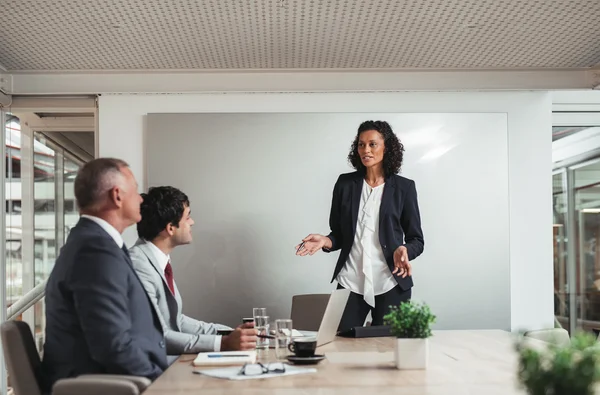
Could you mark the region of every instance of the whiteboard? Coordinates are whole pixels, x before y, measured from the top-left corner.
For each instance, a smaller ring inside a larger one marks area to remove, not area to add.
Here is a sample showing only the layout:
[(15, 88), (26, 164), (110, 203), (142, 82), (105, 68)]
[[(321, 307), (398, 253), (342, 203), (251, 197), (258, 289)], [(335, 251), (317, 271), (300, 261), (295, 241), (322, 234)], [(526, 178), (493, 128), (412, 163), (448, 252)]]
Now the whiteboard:
[(234, 326), (252, 313), (252, 307), (266, 307), (272, 319), (289, 317), (292, 297), (296, 294), (330, 292), (336, 285), (329, 282), (339, 253), (318, 253), (311, 257), (296, 257), (293, 248), (307, 234), (315, 232), (327, 234), (332, 189), (339, 174), (353, 171), (346, 159), (359, 124), (366, 119), (387, 120), (406, 148), (401, 175), (415, 180), (421, 212), (425, 244), (424, 253), (413, 262), (414, 278), (413, 298), (427, 302), (437, 316), (436, 329), (493, 328), (510, 329), (509, 217), (507, 115), (503, 113), (220, 113), (171, 114), (149, 114), (145, 140), (148, 186), (169, 185), (182, 189), (189, 197), (195, 223), (192, 244), (176, 248), (172, 255), (175, 278), (184, 300), (184, 312), (192, 317)]

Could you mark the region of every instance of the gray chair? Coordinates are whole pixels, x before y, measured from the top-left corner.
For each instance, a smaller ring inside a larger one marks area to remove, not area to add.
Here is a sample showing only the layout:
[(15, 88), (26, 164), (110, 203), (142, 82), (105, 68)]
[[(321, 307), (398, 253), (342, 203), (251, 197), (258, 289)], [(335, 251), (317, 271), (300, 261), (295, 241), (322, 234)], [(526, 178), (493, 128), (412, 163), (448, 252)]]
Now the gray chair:
[[(41, 395), (41, 363), (29, 325), (21, 321), (7, 321), (0, 326), (3, 350), (7, 369), (15, 395)], [(151, 381), (143, 377), (94, 374), (96, 375), (83, 375), (76, 378), (63, 379), (56, 382), (52, 390), (52, 395), (99, 395), (103, 394), (120, 395), (139, 395), (150, 385)]]
[(524, 336), (536, 339), (559, 346), (565, 346), (570, 344), (570, 339), (568, 331), (564, 329), (560, 328), (550, 328), (552, 329), (533, 330), (525, 332)]
[(291, 317), (294, 329), (310, 331), (318, 331), (328, 303), (331, 294), (305, 294), (303, 295), (295, 295), (292, 300)]

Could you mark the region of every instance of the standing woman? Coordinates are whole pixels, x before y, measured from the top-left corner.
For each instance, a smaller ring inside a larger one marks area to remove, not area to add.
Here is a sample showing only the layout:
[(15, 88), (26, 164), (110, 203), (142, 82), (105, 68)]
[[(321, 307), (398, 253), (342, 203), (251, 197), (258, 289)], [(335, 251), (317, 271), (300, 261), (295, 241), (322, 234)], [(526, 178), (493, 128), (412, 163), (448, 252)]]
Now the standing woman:
[(410, 300), (413, 283), (411, 262), (423, 252), (424, 242), (416, 190), (414, 181), (397, 175), (402, 165), (404, 147), (386, 121), (366, 121), (360, 125), (348, 157), (349, 162), (357, 171), (340, 175), (334, 187), (330, 216), (329, 220), (331, 231), (330, 235), (310, 234), (296, 248), (296, 255), (312, 255), (322, 248), (326, 252), (341, 250), (331, 281), (338, 280), (338, 289), (345, 288), (351, 291), (339, 328), (343, 330), (363, 325), (368, 313), (372, 313), (372, 325), (383, 325), (383, 317), (389, 310), (389, 306)]

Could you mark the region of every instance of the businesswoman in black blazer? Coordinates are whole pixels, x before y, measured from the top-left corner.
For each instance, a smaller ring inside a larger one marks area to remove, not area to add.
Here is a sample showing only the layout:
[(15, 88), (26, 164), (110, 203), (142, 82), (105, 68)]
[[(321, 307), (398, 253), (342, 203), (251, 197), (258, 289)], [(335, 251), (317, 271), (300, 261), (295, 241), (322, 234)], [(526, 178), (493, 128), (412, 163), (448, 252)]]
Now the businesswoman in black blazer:
[(327, 252), (341, 250), (332, 279), (338, 281), (338, 288), (347, 288), (351, 293), (339, 329), (345, 330), (355, 326), (362, 326), (368, 313), (372, 313), (372, 325), (383, 325), (383, 317), (389, 310), (389, 306), (410, 300), (413, 283), (411, 262), (423, 252), (424, 242), (416, 191), (414, 181), (397, 175), (402, 165), (404, 147), (386, 121), (366, 121), (360, 125), (348, 157), (349, 162), (357, 171), (340, 175), (334, 187), (329, 223), (331, 230), (330, 235), (310, 234), (296, 248), (296, 254), (301, 256), (312, 255), (321, 249)]

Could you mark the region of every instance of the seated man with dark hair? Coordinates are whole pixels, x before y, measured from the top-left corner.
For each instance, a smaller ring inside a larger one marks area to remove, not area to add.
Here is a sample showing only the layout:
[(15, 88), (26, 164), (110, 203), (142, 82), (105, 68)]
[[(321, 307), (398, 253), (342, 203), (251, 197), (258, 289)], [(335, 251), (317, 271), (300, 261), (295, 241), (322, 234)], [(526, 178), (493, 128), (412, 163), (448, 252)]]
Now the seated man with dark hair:
[(231, 328), (217, 324), (202, 322), (182, 314), (182, 299), (174, 280), (173, 270), (171, 265), (170, 254), (175, 247), (191, 243), (192, 239), (191, 229), (194, 224), (191, 214), (189, 199), (184, 193), (173, 187), (163, 186), (150, 189), (147, 194), (142, 194), (144, 200), (141, 206), (142, 220), (136, 224), (140, 240), (129, 250), (133, 264), (152, 303), (160, 318), (164, 330), (168, 355), (175, 355), (206, 351), (249, 350), (256, 348), (257, 331), (253, 327), (252, 323), (239, 326), (228, 335), (222, 336), (217, 334), (218, 330)]

